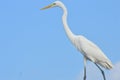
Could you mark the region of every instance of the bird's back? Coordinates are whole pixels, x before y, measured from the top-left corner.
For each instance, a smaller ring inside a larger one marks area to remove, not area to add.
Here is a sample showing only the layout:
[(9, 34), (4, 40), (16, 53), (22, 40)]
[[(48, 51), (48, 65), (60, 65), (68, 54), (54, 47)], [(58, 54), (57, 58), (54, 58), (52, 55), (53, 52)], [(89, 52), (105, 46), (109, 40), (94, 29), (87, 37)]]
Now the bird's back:
[(111, 62), (107, 57), (98, 46), (93, 43), (89, 40), (83, 36), (78, 36), (75, 38), (75, 42), (74, 43), (77, 49), (88, 59), (93, 62), (98, 64), (107, 69), (111, 69), (113, 66)]

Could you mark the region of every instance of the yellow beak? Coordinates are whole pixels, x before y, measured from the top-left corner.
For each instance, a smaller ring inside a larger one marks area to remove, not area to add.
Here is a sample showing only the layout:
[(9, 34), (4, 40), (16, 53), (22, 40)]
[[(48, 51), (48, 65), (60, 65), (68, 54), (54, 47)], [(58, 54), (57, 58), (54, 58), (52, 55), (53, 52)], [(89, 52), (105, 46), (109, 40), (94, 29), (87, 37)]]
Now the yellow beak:
[(43, 10), (53, 7), (53, 4), (51, 4), (49, 5), (44, 7), (39, 10)]

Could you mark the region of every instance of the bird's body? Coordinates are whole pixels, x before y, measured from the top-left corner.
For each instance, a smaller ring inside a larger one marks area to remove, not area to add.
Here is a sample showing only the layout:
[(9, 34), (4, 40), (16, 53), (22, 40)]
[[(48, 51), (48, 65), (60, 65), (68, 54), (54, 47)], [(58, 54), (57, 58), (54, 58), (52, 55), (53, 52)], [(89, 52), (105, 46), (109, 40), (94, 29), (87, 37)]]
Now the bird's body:
[(86, 80), (86, 61), (89, 60), (96, 64), (96, 65), (101, 71), (103, 75), (104, 79), (105, 80), (105, 76), (103, 71), (102, 70), (97, 64), (98, 64), (103, 67), (107, 69), (111, 69), (113, 66), (111, 62), (105, 55), (99, 47), (83, 36), (81, 35), (77, 35), (73, 34), (71, 30), (69, 28), (67, 22), (67, 10), (63, 3), (59, 1), (55, 1), (54, 3), (46, 7), (45, 7), (41, 9), (45, 9), (57, 6), (61, 8), (62, 8), (63, 12), (64, 12), (62, 18), (63, 23), (65, 31), (68, 37), (72, 43), (77, 49), (79, 51), (83, 54), (84, 58), (84, 80)]
[(111, 62), (100, 49), (99, 47), (86, 38), (84, 36), (80, 35), (76, 37), (74, 41), (74, 44), (79, 51), (83, 54), (83, 56), (87, 57), (85, 58), (93, 62), (98, 64), (107, 69), (111, 69), (112, 67), (112, 63)]
[(102, 66), (107, 69), (113, 68), (112, 67), (111, 61), (104, 55), (104, 54), (99, 47), (83, 36), (81, 35), (76, 35), (72, 33), (68, 26), (67, 21), (66, 23), (67, 19), (67, 10), (65, 6), (63, 5), (65, 4), (59, 3), (61, 8), (62, 8), (64, 12), (62, 18), (63, 23), (64, 27), (65, 30), (68, 37), (73, 44), (77, 49), (79, 51), (83, 54), (84, 57), (85, 55), (85, 58)]

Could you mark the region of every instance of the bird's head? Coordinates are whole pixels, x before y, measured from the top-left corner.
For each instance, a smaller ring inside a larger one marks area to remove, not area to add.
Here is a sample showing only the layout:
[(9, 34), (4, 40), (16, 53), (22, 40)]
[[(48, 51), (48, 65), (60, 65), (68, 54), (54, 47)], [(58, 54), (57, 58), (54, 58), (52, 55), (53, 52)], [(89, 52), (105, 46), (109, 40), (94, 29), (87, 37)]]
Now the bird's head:
[(43, 10), (50, 8), (55, 7), (62, 5), (62, 2), (60, 1), (56, 1), (51, 4), (49, 4), (49, 5), (42, 8), (40, 9)]

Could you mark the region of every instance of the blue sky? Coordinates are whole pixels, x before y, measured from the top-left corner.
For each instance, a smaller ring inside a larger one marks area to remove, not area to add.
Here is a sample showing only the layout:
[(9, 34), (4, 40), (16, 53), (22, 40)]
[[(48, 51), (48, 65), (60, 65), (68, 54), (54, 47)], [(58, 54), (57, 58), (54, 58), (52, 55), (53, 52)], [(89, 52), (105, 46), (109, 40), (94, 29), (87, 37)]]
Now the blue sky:
[[(83, 72), (83, 57), (75, 48), (70, 42), (68, 38), (66, 36), (62, 23), (61, 18), (63, 11), (59, 8), (54, 8), (43, 11), (39, 10), (41, 8), (55, 1), (56, 0), (18, 0), (20, 1), (14, 0), (1, 0), (0, 3), (0, 59), (0, 80), (76, 80), (79, 75)], [(120, 52), (119, 54), (120, 46), (119, 48), (120, 42), (120, 4), (119, 6), (120, 0), (62, 0), (62, 1), (66, 6), (68, 10), (69, 15), (68, 16), (68, 23), (70, 27), (71, 30), (76, 34), (81, 34), (88, 38), (90, 40), (97, 44), (111, 60), (114, 64), (116, 64), (120, 62)], [(89, 61), (87, 65), (91, 64)], [(87, 68), (89, 69), (89, 65)]]

